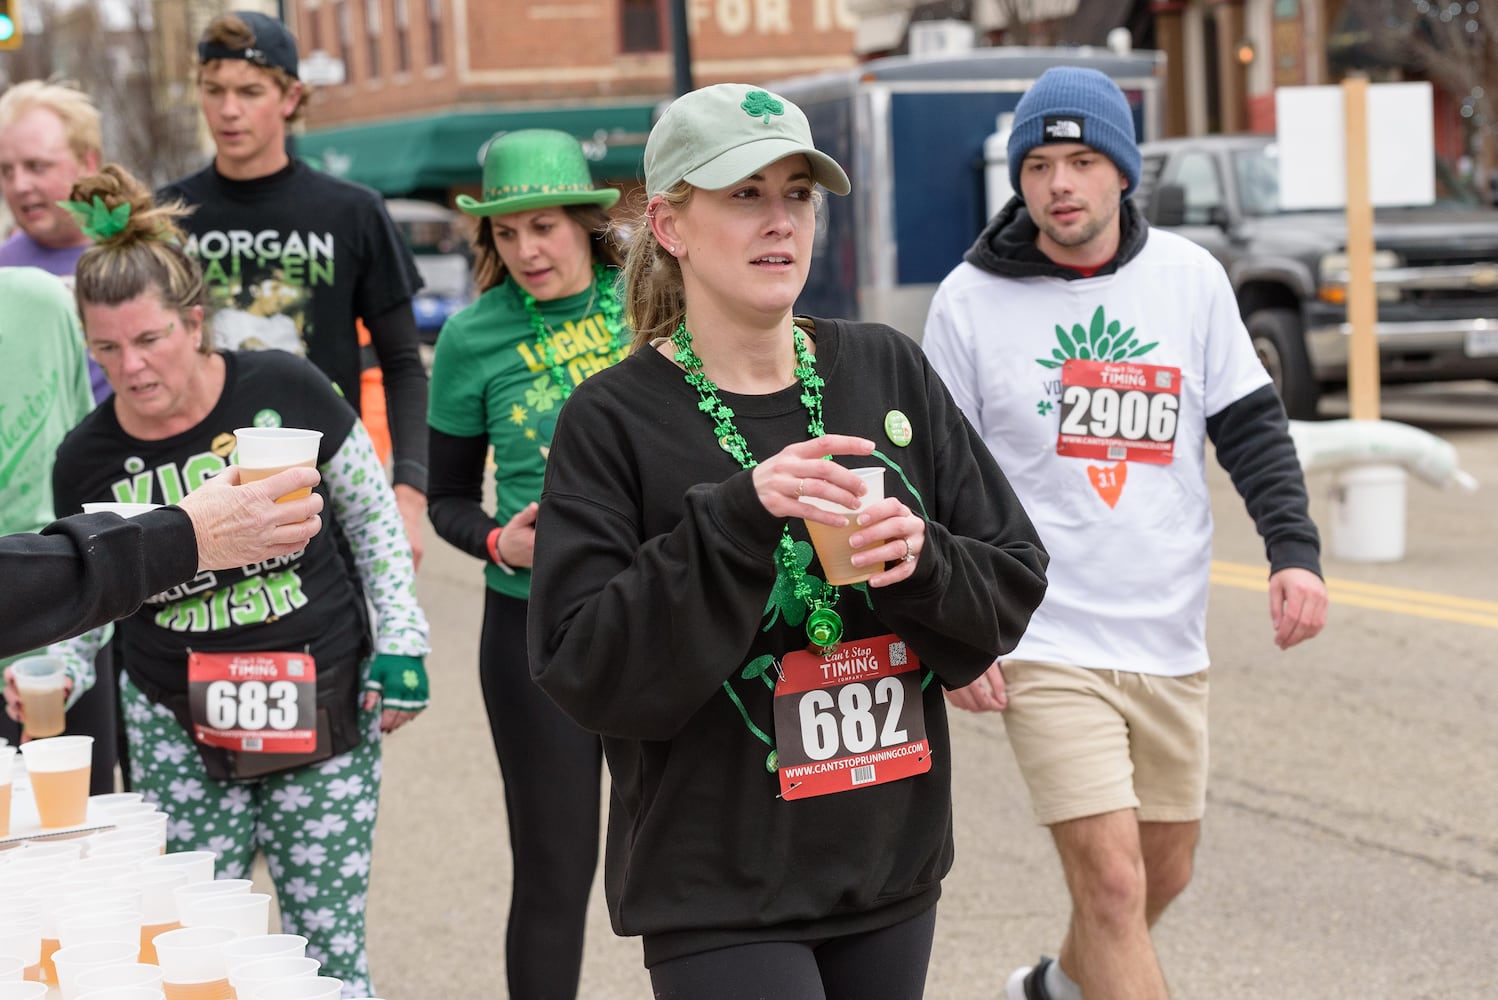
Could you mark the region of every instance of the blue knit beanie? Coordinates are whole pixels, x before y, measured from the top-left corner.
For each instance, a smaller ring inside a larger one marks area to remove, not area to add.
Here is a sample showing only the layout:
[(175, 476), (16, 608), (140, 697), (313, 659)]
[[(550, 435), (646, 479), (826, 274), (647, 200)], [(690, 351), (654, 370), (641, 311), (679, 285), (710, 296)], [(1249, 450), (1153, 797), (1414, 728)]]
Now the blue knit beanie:
[(1128, 182), (1122, 197), (1129, 198), (1138, 187), (1142, 158), (1135, 140), (1133, 115), (1124, 94), (1110, 78), (1097, 70), (1077, 67), (1054, 67), (1044, 72), (1017, 105), (1007, 149), (1011, 184), (1015, 193), (1021, 193), (1020, 171), (1025, 155), (1038, 145), (1057, 142), (1078, 142), (1097, 150), (1113, 162)]

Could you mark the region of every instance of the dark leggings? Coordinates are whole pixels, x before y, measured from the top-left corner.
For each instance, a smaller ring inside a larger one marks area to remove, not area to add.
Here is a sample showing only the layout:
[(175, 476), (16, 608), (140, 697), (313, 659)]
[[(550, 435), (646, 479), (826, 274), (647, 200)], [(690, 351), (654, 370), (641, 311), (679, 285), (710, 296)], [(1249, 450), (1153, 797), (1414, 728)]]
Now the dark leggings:
[(888, 928), (855, 935), (805, 942), (769, 942), (718, 949), (656, 964), (649, 969), (656, 1000), (756, 1000), (769, 997), (778, 1000), (917, 1000), (923, 995), (935, 927), (936, 907)]
[(576, 997), (582, 959), (586, 908), (597, 860), (600, 815), (601, 741), (569, 720), (531, 680), (526, 651), (526, 618), (528, 602), (487, 591), (480, 655), (480, 678), (491, 731), (504, 782), (513, 867), (513, 884), (506, 939), (506, 962), (509, 996), (521, 1000)]

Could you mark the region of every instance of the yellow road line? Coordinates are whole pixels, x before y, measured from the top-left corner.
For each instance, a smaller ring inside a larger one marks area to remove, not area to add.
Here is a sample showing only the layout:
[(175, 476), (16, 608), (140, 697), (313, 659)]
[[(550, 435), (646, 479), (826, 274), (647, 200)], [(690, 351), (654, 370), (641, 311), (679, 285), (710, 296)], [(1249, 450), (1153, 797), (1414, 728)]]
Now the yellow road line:
[[(1328, 594), (1335, 605), (1360, 607), (1419, 617), (1498, 629), (1498, 603), (1430, 592), (1391, 587), (1329, 577), (1327, 581)], [(1261, 592), (1267, 591), (1267, 570), (1263, 567), (1214, 561), (1211, 565), (1211, 583)]]

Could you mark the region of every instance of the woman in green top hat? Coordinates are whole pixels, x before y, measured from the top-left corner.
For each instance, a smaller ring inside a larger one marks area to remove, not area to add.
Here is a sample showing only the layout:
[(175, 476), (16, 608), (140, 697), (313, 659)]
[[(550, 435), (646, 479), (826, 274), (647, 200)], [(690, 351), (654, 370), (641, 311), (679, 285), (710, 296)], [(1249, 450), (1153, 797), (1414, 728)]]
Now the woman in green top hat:
[[(525, 634), (534, 531), (546, 460), (558, 411), (577, 384), (622, 357), (633, 335), (623, 326), (615, 279), (622, 258), (606, 212), (619, 198), (617, 190), (595, 187), (578, 140), (560, 131), (535, 129), (505, 133), (491, 140), (484, 157), (482, 200), (460, 195), (457, 207), (478, 218), (474, 267), (481, 297), (443, 325), (431, 374), (429, 516), (441, 538), (485, 562), (487, 594), (480, 648), (481, 685), (504, 782), (514, 875), (505, 952), (510, 997), (574, 997), (581, 964), (586, 904), (597, 860), (601, 766), (600, 740), (565, 717), (529, 678)], [(481, 506), (486, 455), (492, 446), (496, 505), (492, 515)]]

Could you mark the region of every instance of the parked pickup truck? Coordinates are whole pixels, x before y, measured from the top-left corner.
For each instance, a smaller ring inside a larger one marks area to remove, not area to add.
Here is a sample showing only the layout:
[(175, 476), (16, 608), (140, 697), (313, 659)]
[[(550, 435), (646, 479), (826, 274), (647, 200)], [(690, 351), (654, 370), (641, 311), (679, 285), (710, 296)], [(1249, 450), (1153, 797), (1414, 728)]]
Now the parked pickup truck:
[[(1312, 419), (1322, 390), (1346, 384), (1347, 359), (1345, 215), (1339, 211), (1288, 211), (1279, 207), (1277, 150), (1272, 135), (1184, 137), (1142, 144), (1144, 163), (1137, 199), (1152, 225), (1179, 233), (1205, 247), (1225, 266), (1258, 354), (1277, 385), (1291, 418)], [(1439, 199), (1432, 208), (1376, 210), (1375, 258), (1381, 379), (1384, 383), (1498, 378), (1498, 211)]]

